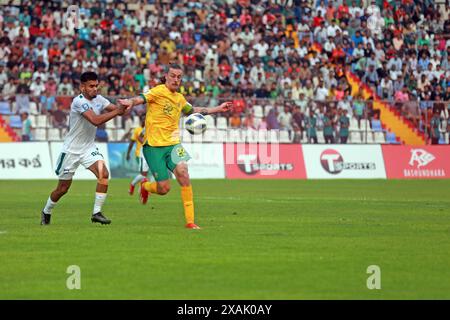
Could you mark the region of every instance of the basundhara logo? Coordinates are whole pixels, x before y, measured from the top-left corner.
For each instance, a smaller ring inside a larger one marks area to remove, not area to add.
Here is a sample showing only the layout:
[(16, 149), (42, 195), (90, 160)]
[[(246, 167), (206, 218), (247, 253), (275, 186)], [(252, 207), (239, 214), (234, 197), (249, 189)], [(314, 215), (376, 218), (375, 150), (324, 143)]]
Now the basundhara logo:
[(435, 159), (437, 158), (432, 154), (422, 149), (411, 149), (411, 157), (409, 163), (410, 166), (415, 166), (415, 163), (417, 168), (419, 168), (423, 167), (427, 165)]
[[(436, 156), (429, 152), (423, 149), (418, 148), (414, 148), (410, 150), (411, 154), (410, 160), (408, 164), (409, 167), (403, 169), (403, 177), (428, 177), (435, 178), (446, 177), (445, 167), (437, 160), (436, 160)], [(435, 160), (437, 161), (433, 162)]]

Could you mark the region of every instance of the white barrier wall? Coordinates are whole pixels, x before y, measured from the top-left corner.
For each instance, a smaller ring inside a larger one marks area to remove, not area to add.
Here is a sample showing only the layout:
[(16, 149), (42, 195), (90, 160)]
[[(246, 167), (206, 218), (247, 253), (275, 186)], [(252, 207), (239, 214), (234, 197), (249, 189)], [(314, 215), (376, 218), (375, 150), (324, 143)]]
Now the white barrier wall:
[[(22, 143), (0, 143), (0, 179), (57, 179), (55, 172), (55, 168), (56, 162), (61, 151), (62, 146), (61, 142), (50, 143), (46, 142), (30, 142)], [(95, 180), (96, 178), (91, 172), (80, 165), (75, 174), (73, 179), (91, 179)], [(97, 145), (99, 152), (103, 155), (108, 168), (109, 166), (109, 160), (107, 147), (107, 143), (98, 143)]]
[[(278, 152), (279, 159), (284, 159), (282, 164), (287, 168), (294, 167), (297, 171), (280, 169), (277, 178), (312, 179), (361, 179), (448, 178), (450, 174), (450, 146), (421, 146), (417, 147), (407, 146), (355, 145), (279, 145)], [(0, 180), (13, 179), (58, 179), (54, 172), (56, 163), (63, 144), (59, 142), (28, 142), (26, 143), (0, 143)], [(216, 178), (241, 179), (255, 178), (253, 173), (242, 173), (238, 163), (225, 163), (225, 157), (227, 146), (234, 150), (235, 146), (231, 144), (211, 143), (185, 143), (184, 146), (193, 159), (188, 162), (190, 177), (194, 179)], [(115, 144), (98, 143), (97, 146), (110, 170), (109, 153), (110, 149), (113, 166), (111, 177), (122, 178), (131, 178), (137, 169), (129, 167), (125, 158), (127, 143)], [(97, 179), (90, 171), (80, 166), (75, 174), (74, 179)], [(233, 161), (238, 161), (232, 156)]]
[(341, 179), (345, 178), (354, 179), (374, 179), (372, 178), (386, 179), (386, 174), (381, 145), (303, 145), (302, 147), (307, 176), (308, 179)]
[(188, 163), (190, 178), (197, 179), (218, 178), (220, 179), (225, 178), (225, 169), (223, 151), (223, 143), (213, 143), (209, 144), (203, 143), (183, 143), (183, 147), (185, 148), (192, 158)]
[(47, 179), (51, 178), (52, 170), (52, 163), (47, 142), (26, 143), (22, 143), (0, 143), (0, 179)]

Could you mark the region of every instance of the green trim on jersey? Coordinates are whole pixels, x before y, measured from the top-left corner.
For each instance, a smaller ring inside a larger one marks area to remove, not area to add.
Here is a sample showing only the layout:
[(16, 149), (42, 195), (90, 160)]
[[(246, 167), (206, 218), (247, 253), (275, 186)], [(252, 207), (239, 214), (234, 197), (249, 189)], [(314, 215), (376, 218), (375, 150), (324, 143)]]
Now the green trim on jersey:
[(187, 115), (193, 112), (193, 106), (190, 104), (188, 103), (182, 108), (182, 112)]
[(66, 153), (61, 153), (59, 157), (58, 163), (57, 165), (57, 169), (55, 171), (56, 175), (59, 175), (60, 173), (61, 167), (63, 162), (66, 155)]
[(141, 96), (144, 100), (145, 103), (147, 103), (147, 100), (144, 94), (143, 95), (142, 93), (138, 95)]

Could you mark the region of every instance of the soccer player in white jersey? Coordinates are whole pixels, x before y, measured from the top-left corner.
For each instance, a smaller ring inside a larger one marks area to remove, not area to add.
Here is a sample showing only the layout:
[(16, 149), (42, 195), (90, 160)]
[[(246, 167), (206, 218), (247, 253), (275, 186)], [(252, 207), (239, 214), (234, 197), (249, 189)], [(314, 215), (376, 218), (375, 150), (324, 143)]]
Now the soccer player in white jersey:
[(52, 210), (58, 201), (69, 189), (71, 185), (73, 175), (80, 164), (94, 173), (97, 178), (97, 185), (94, 206), (91, 221), (103, 224), (108, 224), (112, 222), (102, 214), (101, 209), (105, 201), (107, 193), (109, 173), (102, 156), (99, 152), (94, 142), (96, 134), (96, 127), (125, 112), (123, 106), (116, 106), (112, 104), (105, 98), (97, 94), (99, 83), (97, 74), (93, 72), (86, 72), (81, 75), (81, 94), (74, 98), (71, 105), (71, 110), (69, 120), (69, 131), (66, 136), (62, 150), (57, 161), (55, 173), (58, 175), (59, 181), (56, 188), (49, 197), (41, 215), (41, 225), (49, 225), (50, 223)]

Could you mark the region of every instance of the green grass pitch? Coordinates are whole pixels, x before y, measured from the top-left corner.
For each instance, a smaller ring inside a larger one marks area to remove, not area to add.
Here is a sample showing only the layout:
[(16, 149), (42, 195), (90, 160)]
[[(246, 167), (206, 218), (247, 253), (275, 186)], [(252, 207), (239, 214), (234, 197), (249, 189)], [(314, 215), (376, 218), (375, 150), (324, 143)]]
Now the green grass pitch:
[[(167, 196), (151, 196), (147, 206), (140, 205), (136, 194), (133, 198), (127, 194), (128, 180), (112, 180), (103, 213), (113, 221), (108, 227), (90, 223), (96, 181), (74, 181), (71, 191), (59, 202), (53, 213), (51, 227), (39, 226), (40, 212), (56, 181), (0, 181), (0, 299), (392, 299), (450, 299), (450, 181), (341, 180), (337, 181), (283, 181), (193, 180), (197, 222), (203, 230), (185, 230), (179, 187), (175, 184)], [(72, 264), (81, 268), (81, 290), (67, 290), (67, 268)], [(366, 283), (369, 275), (366, 268), (377, 264), (381, 270), (381, 290), (368, 290)]]

